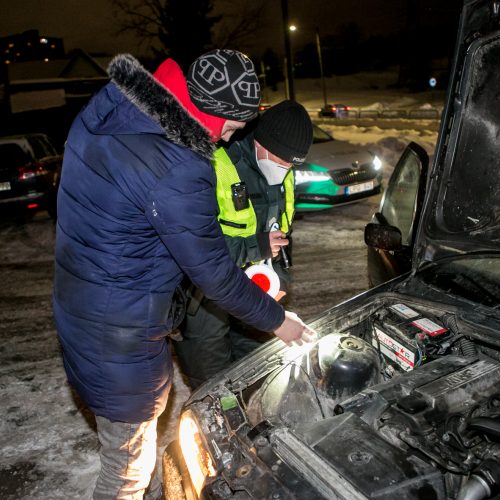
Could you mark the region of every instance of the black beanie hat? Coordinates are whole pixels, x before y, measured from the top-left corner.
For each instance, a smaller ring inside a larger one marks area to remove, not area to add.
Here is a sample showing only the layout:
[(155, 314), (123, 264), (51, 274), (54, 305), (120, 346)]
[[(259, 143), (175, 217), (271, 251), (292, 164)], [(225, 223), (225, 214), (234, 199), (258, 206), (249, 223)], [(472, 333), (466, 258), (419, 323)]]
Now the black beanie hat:
[(297, 102), (289, 100), (285, 100), (270, 108), (262, 114), (254, 134), (255, 139), (266, 149), (283, 160), (297, 164), (303, 163), (311, 145), (313, 140), (313, 130), (311, 120), (305, 108)]
[(240, 52), (226, 49), (218, 49), (207, 53), (196, 59), (189, 69), (187, 79), (188, 91), (191, 99), (197, 108), (208, 114), (227, 119), (244, 122), (249, 121), (257, 115), (260, 98), (260, 86), (252, 61), (246, 56)]

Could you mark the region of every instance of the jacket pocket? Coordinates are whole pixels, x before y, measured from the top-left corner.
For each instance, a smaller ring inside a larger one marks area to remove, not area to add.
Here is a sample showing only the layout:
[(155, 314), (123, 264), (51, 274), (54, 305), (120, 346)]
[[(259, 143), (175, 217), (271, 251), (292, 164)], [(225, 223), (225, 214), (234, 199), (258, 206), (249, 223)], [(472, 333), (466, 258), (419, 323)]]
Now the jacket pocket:
[(219, 223), (222, 225), (224, 225), (235, 228), (241, 229), (245, 229), (247, 226), (247, 224), (239, 223), (234, 222), (225, 220), (223, 219), (219, 219)]

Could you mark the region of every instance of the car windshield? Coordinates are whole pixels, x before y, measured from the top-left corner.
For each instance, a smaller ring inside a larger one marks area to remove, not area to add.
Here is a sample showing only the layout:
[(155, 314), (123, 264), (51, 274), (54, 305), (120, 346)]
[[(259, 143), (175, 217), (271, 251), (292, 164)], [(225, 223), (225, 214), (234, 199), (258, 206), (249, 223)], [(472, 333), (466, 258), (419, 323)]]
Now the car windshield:
[(313, 142), (314, 144), (319, 143), (329, 142), (334, 140), (329, 134), (317, 126), (313, 124)]
[(29, 139), (30, 144), (32, 148), (37, 159), (45, 158), (50, 156), (54, 156), (56, 153), (52, 147), (45, 138), (41, 136), (39, 137), (34, 137)]
[(425, 282), (452, 294), (488, 307), (500, 308), (500, 255), (488, 256), (469, 256), (443, 262), (439, 262), (422, 271), (421, 276)]
[(31, 162), (31, 158), (29, 154), (18, 145), (13, 143), (8, 144), (0, 144), (0, 169), (9, 170), (18, 168), (27, 164)]

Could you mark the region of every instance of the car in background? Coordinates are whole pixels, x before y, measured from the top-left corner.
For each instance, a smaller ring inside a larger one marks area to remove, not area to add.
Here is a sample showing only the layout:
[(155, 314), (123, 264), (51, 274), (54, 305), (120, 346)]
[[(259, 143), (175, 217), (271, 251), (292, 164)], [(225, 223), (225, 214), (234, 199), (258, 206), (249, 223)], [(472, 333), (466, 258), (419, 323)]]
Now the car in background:
[(298, 212), (312, 211), (330, 208), (336, 205), (353, 202), (380, 193), (382, 186), (382, 179), (383, 175), (382, 162), (376, 155), (363, 148), (344, 141), (335, 140), (332, 136), (317, 125), (313, 124), (313, 143), (304, 164), (294, 167), (295, 173), (295, 207)]
[(321, 108), (318, 113), (318, 117), (323, 117), (344, 118), (349, 118), (349, 113), (352, 109), (350, 106), (338, 103), (335, 104), (327, 104)]
[(271, 108), (272, 105), (270, 103), (262, 102), (259, 105), (258, 111), (261, 112), (263, 112), (270, 108)]
[(39, 210), (47, 210), (52, 218), (56, 218), (56, 200), (63, 159), (49, 139), (45, 134), (35, 133), (31, 134), (17, 135), (0, 137), (0, 212), (22, 219)]
[[(410, 271), (326, 310), (309, 324), (317, 332), (311, 343), (289, 347), (276, 338), (213, 377), (191, 394), (182, 411), (179, 429), (179, 449), (171, 443), (167, 455), (178, 459), (186, 498), (237, 499), (398, 499), (475, 500), (498, 497), (500, 485), (500, 181), (498, 81), (500, 76), (500, 26), (497, 0), (465, 0), (451, 78), (433, 163), (426, 176), (427, 159), (422, 150), (411, 143), (399, 162), (390, 181), (380, 213), (367, 231), (369, 245), (388, 254), (412, 247)], [(319, 297), (322, 290), (310, 290)]]

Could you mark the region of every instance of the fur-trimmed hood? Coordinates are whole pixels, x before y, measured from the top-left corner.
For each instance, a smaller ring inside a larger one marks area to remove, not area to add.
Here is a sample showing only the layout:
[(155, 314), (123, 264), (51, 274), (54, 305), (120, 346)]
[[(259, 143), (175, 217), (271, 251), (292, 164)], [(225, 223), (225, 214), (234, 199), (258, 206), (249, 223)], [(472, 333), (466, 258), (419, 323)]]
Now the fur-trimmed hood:
[(160, 125), (168, 139), (175, 144), (188, 148), (208, 159), (212, 158), (215, 147), (210, 138), (209, 132), (192, 116), (186, 110), (180, 103), (177, 98), (162, 85), (132, 56), (128, 54), (122, 54), (115, 57), (111, 62), (108, 68), (108, 72), (113, 82), (124, 95), (130, 101), (143, 113)]

